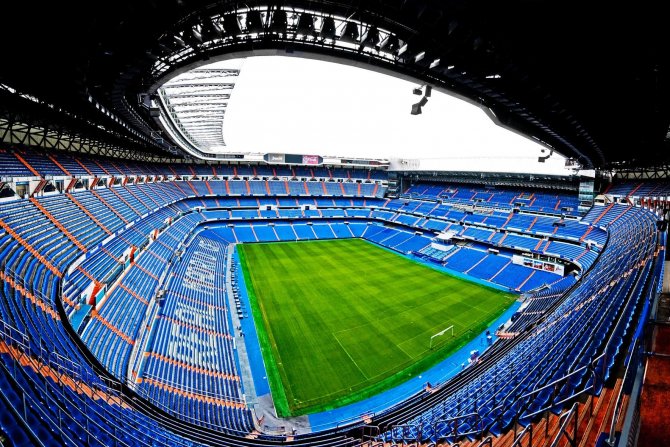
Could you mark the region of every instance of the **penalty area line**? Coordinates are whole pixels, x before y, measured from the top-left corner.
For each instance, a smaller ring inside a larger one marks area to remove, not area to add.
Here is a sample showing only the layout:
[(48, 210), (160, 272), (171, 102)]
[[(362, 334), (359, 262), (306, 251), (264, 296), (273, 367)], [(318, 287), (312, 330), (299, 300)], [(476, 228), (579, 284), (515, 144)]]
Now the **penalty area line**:
[(367, 380), (369, 380), (368, 376), (366, 375), (353, 358), (342, 344), (338, 338), (335, 333), (331, 333), (345, 353), (350, 359), (354, 364), (363, 376), (367, 382)]

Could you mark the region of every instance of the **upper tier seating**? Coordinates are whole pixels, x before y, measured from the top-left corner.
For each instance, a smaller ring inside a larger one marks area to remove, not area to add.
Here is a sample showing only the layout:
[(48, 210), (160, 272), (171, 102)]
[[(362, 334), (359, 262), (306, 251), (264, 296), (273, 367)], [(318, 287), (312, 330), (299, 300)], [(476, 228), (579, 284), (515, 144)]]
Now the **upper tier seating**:
[[(330, 180), (372, 182), (361, 186), (371, 186), (374, 182), (387, 180), (387, 174), (385, 170), (326, 168), (308, 168), (298, 167), (292, 168), (261, 165), (191, 164), (143, 164), (129, 161), (94, 158), (81, 154), (76, 155), (57, 151), (45, 153), (39, 151), (0, 149), (0, 172), (3, 177), (30, 177), (65, 176), (83, 177), (90, 176), (102, 177), (109, 176), (119, 177), (130, 176), (197, 176), (214, 176), (223, 178), (251, 180), (276, 179), (283, 177), (291, 179), (326, 179)], [(374, 193), (366, 190), (363, 194)]]
[(0, 149), (0, 169), (1, 177), (29, 177), (35, 175), (31, 170), (14, 155), (16, 153)]
[(624, 181), (615, 183), (605, 190), (605, 194), (622, 197), (627, 197), (631, 196), (638, 197), (666, 197), (670, 196), (670, 184), (662, 181), (657, 182), (649, 181), (642, 182), (628, 181)]
[(498, 188), (487, 186), (476, 186), (469, 184), (439, 184), (441, 185), (419, 183), (411, 186), (404, 191), (404, 195), (410, 197), (421, 197), (438, 199), (452, 203), (464, 203), (487, 207), (512, 208), (517, 205), (523, 210), (527, 210), (557, 214), (565, 213), (571, 215), (577, 215), (578, 201), (576, 194), (552, 193), (533, 191), (522, 191), (506, 188)]

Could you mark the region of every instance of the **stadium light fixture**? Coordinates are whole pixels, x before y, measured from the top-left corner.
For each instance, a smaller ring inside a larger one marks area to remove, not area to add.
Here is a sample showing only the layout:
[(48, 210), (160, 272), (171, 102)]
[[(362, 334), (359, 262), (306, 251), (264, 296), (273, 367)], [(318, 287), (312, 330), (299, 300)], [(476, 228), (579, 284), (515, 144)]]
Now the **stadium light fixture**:
[[(195, 27), (193, 27), (191, 31), (192, 33), (193, 38), (197, 40), (197, 42), (203, 43), (203, 37), (200, 31)], [(198, 45), (197, 44), (194, 40), (192, 43), (192, 46)]]
[(272, 32), (279, 33), (285, 33), (287, 26), (287, 16), (286, 11), (282, 10), (278, 10), (273, 12), (271, 24), (270, 28)]
[(390, 35), (381, 43), (381, 51), (387, 53), (395, 54), (399, 51), (400, 45), (399, 39), (395, 35)]
[(297, 33), (306, 36), (315, 34), (314, 23), (314, 16), (310, 13), (305, 12), (301, 14), (298, 20), (297, 29)]
[(320, 32), (320, 37), (324, 39), (336, 39), (336, 28), (335, 21), (333, 17), (324, 17), (322, 25)]
[(367, 47), (371, 48), (377, 46), (380, 40), (378, 28), (376, 26), (372, 25), (366, 32), (361, 39), (361, 43), (363, 47)]
[(184, 48), (186, 45), (185, 41), (179, 36), (178, 35), (174, 35), (173, 37), (174, 41), (180, 48)]
[(221, 37), (223, 31), (219, 25), (210, 17), (205, 17), (202, 21), (201, 30), (200, 32), (204, 41), (210, 41)]
[(231, 36), (235, 36), (240, 35), (241, 31), (237, 15), (238, 14), (232, 13), (224, 16), (224, 20), (223, 22), (224, 28), (227, 34)]
[(358, 25), (354, 22), (347, 22), (344, 31), (340, 37), (340, 41), (347, 43), (358, 43), (359, 36), (359, 32)]
[(418, 57), (422, 52), (418, 51), (415, 44), (406, 43), (398, 50), (398, 56), (400, 60), (404, 63), (416, 63)]
[(248, 10), (246, 17), (246, 23), (247, 31), (251, 33), (255, 33), (257, 34), (263, 32), (263, 23), (260, 11), (256, 10)]
[(415, 62), (418, 66), (430, 69), (430, 68), (436, 64), (437, 57), (435, 53), (428, 51), (423, 51), (415, 57)]
[(192, 26), (185, 29), (181, 35), (181, 39), (185, 44), (187, 46), (196, 49), (202, 42), (202, 37), (196, 27)]

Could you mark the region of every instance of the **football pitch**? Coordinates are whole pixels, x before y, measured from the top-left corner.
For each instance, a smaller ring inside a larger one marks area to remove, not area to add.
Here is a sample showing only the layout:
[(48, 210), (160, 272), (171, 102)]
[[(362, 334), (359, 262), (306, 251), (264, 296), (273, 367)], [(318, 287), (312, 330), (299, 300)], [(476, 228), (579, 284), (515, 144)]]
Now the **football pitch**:
[[(285, 417), (322, 411), (360, 400), (392, 387), (429, 368), (474, 338), (504, 312), (515, 301), (516, 296), (451, 276), (360, 239), (249, 244), (238, 245), (238, 250), (276, 409), (279, 416)], [(431, 350), (431, 336), (453, 325), (453, 329), (434, 339)]]

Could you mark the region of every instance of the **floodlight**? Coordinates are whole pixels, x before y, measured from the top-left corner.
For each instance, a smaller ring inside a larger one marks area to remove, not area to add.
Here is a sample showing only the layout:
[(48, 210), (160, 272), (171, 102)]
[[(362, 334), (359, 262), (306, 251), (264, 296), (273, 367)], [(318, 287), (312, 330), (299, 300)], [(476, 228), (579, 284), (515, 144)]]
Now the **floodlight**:
[(333, 17), (324, 17), (320, 33), (320, 37), (326, 39), (336, 39), (336, 27), (335, 22)]
[(344, 31), (340, 37), (340, 41), (348, 43), (358, 43), (359, 36), (359, 32), (358, 25), (353, 22), (347, 22)]
[(400, 47), (399, 39), (393, 35), (389, 35), (382, 43), (381, 47), (381, 51), (388, 53), (396, 54)]
[(199, 44), (202, 43), (202, 37), (196, 28), (192, 27), (193, 28), (186, 28), (183, 32), (181, 36), (182, 41), (187, 45), (194, 48), (198, 47)]
[(362, 37), (361, 42), (364, 47), (374, 47), (378, 44), (380, 40), (378, 28), (373, 25), (366, 32)]
[(224, 16), (224, 28), (227, 34), (233, 36), (240, 35), (241, 31), (237, 15), (235, 14), (228, 14)]
[(192, 35), (198, 42), (202, 43), (203, 39), (203, 37), (201, 33), (194, 27), (193, 29), (192, 27)]
[(315, 30), (314, 29), (314, 17), (309, 13), (302, 13), (299, 18), (297, 26), (297, 33), (304, 35), (314, 35)]
[(247, 31), (251, 33), (261, 33), (263, 30), (263, 23), (260, 11), (256, 10), (251, 10), (247, 12), (246, 19), (246, 23)]
[(433, 53), (429, 51), (423, 51), (415, 57), (415, 63), (422, 67), (430, 68), (435, 65), (435, 61), (437, 60), (437, 56)]
[(209, 17), (205, 17), (202, 21), (201, 30), (201, 34), (204, 41), (210, 41), (220, 37), (222, 33), (222, 29)]
[(270, 28), (272, 32), (279, 33), (285, 33), (287, 26), (287, 13), (283, 10), (278, 10), (273, 12), (273, 14)]
[(401, 58), (404, 63), (414, 63), (416, 60), (416, 56), (420, 53), (417, 49), (415, 44), (406, 43), (399, 49), (398, 54), (399, 58)]
[(178, 46), (182, 48), (186, 46), (186, 44), (183, 39), (179, 36), (178, 35), (174, 35), (173, 38), (175, 42)]

